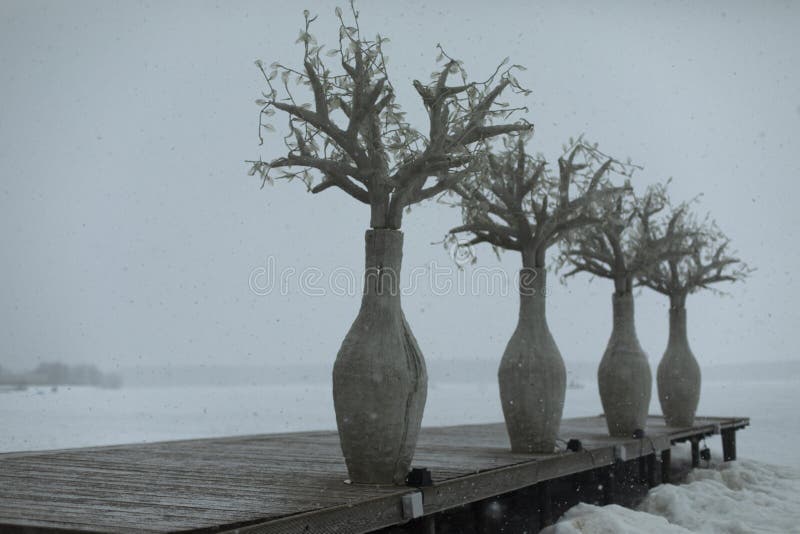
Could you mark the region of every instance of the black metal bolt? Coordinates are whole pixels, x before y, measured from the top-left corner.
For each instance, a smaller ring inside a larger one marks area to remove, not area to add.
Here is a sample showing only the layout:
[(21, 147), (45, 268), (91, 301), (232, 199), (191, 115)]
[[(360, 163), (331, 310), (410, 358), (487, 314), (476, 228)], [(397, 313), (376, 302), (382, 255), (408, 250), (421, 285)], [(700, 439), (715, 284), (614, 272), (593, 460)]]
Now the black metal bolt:
[(424, 487), (433, 485), (432, 476), (430, 470), (426, 468), (412, 468), (406, 478), (406, 485), (416, 487)]
[(570, 439), (567, 443), (567, 450), (574, 452), (579, 452), (583, 450), (582, 442), (580, 440), (576, 439)]

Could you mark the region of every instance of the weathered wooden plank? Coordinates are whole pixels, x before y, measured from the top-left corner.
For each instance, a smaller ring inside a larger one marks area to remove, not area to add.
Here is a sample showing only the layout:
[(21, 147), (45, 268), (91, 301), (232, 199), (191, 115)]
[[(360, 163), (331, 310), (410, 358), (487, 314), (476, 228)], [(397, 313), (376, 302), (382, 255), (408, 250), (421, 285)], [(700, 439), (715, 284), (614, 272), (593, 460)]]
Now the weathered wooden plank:
[[(30, 520), (18, 518), (15, 516), (11, 519), (0, 515), (0, 522), (3, 534), (27, 534), (44, 531), (50, 534), (71, 534), (88, 532), (101, 533), (112, 531), (108, 526), (94, 525), (89, 525), (78, 523), (72, 523), (62, 518), (53, 522), (40, 519)], [(157, 530), (152, 530), (145, 527), (138, 529), (120, 527), (113, 530), (117, 534), (127, 534), (142, 533), (146, 534), (160, 532)], [(13, 520), (13, 524), (9, 522)]]
[[(400, 498), (414, 488), (345, 485), (346, 475), (336, 432), (324, 431), (256, 436), (249, 436), (39, 452), (0, 454), (0, 531), (12, 526), (42, 530), (138, 532), (157, 532), (240, 527), (242, 532), (285, 533), (294, 532), (357, 533), (404, 522)], [(629, 459), (662, 453), (674, 442), (746, 426), (750, 421), (742, 418), (700, 418), (692, 428), (668, 428), (661, 418), (650, 417), (647, 436), (642, 440), (609, 438), (602, 416), (564, 420), (561, 431), (563, 439), (581, 439), (586, 452), (545, 455), (512, 454), (503, 423), (423, 429), (413, 464), (431, 469), (436, 485), (423, 489), (426, 515), (545, 481), (610, 464), (621, 454)]]

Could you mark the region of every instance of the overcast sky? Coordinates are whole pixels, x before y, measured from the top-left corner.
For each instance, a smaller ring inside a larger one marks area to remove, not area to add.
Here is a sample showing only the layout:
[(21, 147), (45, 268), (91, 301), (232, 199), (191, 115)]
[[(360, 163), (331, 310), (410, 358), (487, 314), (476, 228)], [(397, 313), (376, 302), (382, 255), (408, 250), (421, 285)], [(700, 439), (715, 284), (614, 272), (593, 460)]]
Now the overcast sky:
[[(280, 154), (279, 134), (258, 147), (256, 99), (263, 87), (254, 59), (299, 65), (303, 50), (295, 43), (305, 7), (320, 15), (314, 31), (321, 43), (336, 44), (335, 2), (41, 2), (4, 0), (0, 6), (0, 275), (0, 365), (22, 369), (47, 359), (95, 363), (105, 369), (137, 364), (332, 362), (359, 305), (358, 295), (307, 296), (291, 282), (287, 294), (256, 295), (249, 289), (250, 274), (273, 258), (276, 269), (316, 267), (327, 278), (336, 268), (363, 269), (363, 232), (368, 227), (369, 209), (336, 190), (312, 196), (298, 182), (259, 189), (259, 180), (249, 177), (243, 160)], [(361, 26), (366, 33), (389, 36), (390, 75), (411, 121), (424, 129), (426, 116), (410, 81), (429, 79), (440, 42), (476, 78), (484, 79), (505, 56), (529, 68), (518, 79), (532, 90), (527, 118), (536, 125), (535, 145), (555, 161), (566, 138), (584, 133), (606, 152), (641, 163), (637, 187), (673, 176), (673, 198), (682, 201), (702, 192), (701, 209), (711, 211), (744, 259), (758, 269), (747, 283), (728, 287), (729, 297), (698, 293), (688, 299), (690, 342), (701, 364), (799, 358), (794, 342), (798, 323), (798, 192), (800, 141), (800, 4), (789, 2), (619, 2), (601, 7), (595, 2), (461, 2), (360, 2)], [(499, 359), (516, 322), (517, 295), (436, 294), (425, 285), (403, 299), (406, 315), (427, 359)], [(548, 318), (565, 360), (600, 360), (610, 332), (612, 282), (578, 277), (565, 286), (552, 274)], [(450, 257), (435, 242), (460, 220), (458, 211), (430, 202), (405, 217), (405, 273), (416, 267), (451, 266)], [(668, 302), (645, 289), (637, 298), (637, 324), (641, 343), (655, 364), (666, 346)], [(519, 255), (509, 251), (499, 263), (489, 249), (478, 249), (479, 265), (517, 272)]]

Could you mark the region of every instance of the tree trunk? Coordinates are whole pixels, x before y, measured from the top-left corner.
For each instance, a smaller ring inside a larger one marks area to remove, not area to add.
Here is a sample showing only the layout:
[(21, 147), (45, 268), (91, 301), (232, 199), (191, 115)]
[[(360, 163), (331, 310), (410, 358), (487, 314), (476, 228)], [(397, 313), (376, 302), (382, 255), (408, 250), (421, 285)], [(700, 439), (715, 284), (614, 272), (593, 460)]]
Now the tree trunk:
[(669, 320), (670, 324), (668, 345), (657, 370), (657, 379), (659, 398), (662, 409), (667, 425), (681, 427), (692, 426), (699, 401), (701, 381), (701, 374), (699, 366), (689, 346), (687, 335), (686, 318), (686, 311), (684, 307), (669, 309)]
[(345, 338), (337, 356), (333, 372), (333, 395), (340, 441), (350, 478), (354, 483), (375, 484), (404, 484), (413, 456), (427, 395), (427, 375), (424, 359), (402, 311), (399, 280), (402, 255), (403, 233), (397, 230), (373, 229), (366, 232), (366, 272), (361, 309)]
[(598, 386), (610, 436), (631, 437), (637, 429), (645, 430), (651, 396), (652, 376), (647, 356), (642, 349), (636, 336), (634, 316), (634, 303), (632, 294), (626, 293), (621, 295), (614, 293), (612, 297), (613, 303), (613, 327), (610, 339), (598, 369)]
[[(512, 452), (531, 453), (554, 453), (563, 411), (566, 386), (566, 373), (564, 363), (547, 325), (545, 312), (546, 296), (546, 272), (544, 267), (526, 265), (520, 273), (520, 312), (517, 326), (505, 350), (498, 371), (499, 387), (503, 411), (511, 444)], [(534, 263), (523, 260), (524, 265)]]

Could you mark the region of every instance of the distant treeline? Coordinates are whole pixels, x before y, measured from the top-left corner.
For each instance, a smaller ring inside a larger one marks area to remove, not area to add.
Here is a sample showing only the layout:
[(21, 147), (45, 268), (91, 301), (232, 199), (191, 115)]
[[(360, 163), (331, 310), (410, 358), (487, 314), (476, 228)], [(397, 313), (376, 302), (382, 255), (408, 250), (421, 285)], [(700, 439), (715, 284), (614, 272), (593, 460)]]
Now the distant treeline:
[(18, 373), (12, 373), (0, 367), (0, 385), (27, 386), (43, 385), (52, 386), (70, 385), (81, 386), (85, 385), (112, 388), (121, 387), (122, 380), (118, 375), (100, 372), (95, 365), (69, 365), (57, 362), (40, 363), (33, 371)]

